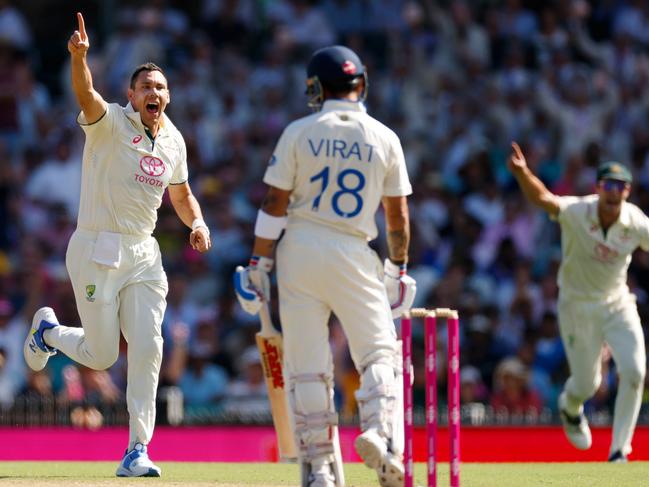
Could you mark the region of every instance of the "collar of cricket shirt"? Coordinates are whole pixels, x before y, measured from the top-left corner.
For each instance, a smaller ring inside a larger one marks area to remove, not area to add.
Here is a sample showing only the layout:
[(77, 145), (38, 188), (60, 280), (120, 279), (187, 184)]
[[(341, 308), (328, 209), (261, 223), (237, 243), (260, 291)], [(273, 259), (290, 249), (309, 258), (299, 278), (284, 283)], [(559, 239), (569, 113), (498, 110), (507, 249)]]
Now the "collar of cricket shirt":
[(354, 101), (338, 99), (329, 99), (324, 102), (321, 111), (331, 111), (346, 110), (351, 111), (366, 112), (366, 108), (363, 102), (359, 101)]
[[(146, 128), (142, 122), (141, 117), (139, 112), (135, 111), (130, 102), (124, 107), (124, 112), (129, 119), (135, 123), (143, 130)], [(160, 120), (160, 124), (159, 128), (158, 135), (164, 130), (169, 122), (167, 117), (164, 112)]]
[[(624, 200), (621, 205), (620, 215), (617, 220), (613, 225), (619, 224), (623, 227), (629, 227), (631, 223), (631, 216), (628, 203)], [(596, 196), (590, 203), (587, 210), (587, 215), (591, 223), (599, 227), (600, 223), (598, 217), (598, 200)]]

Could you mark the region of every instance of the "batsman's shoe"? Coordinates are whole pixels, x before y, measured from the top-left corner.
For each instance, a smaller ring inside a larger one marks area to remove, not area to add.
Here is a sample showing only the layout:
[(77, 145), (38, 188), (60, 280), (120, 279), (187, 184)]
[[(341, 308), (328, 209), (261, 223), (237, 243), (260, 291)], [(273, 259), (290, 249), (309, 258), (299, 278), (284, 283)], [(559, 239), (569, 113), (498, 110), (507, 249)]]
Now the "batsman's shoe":
[(116, 472), (116, 477), (160, 477), (161, 473), (161, 469), (150, 460), (147, 453), (147, 446), (137, 442), (132, 450), (127, 450)]
[(608, 459), (608, 462), (613, 463), (627, 463), (627, 459), (626, 455), (623, 454), (621, 450), (617, 450), (610, 455)]
[(308, 487), (336, 487), (335, 478), (332, 474), (328, 475), (314, 474), (309, 475), (309, 480)]
[(576, 448), (580, 450), (586, 450), (590, 448), (592, 444), (592, 437), (588, 422), (583, 413), (583, 412), (575, 416), (568, 414), (566, 410), (566, 401), (565, 392), (562, 392), (559, 397), (558, 402), (558, 408), (564, 431), (570, 443)]
[(371, 428), (364, 432), (355, 439), (355, 449), (358, 454), (363, 460), (366, 466), (377, 471), (379, 482), (382, 487), (403, 487), (405, 469), (402, 461), (398, 456), (393, 454), (388, 447), (386, 439), (379, 435), (377, 431)]
[(44, 340), (43, 333), (47, 330), (60, 325), (51, 307), (43, 307), (36, 311), (33, 318), (31, 327), (24, 344), (24, 353), (25, 361), (32, 370), (39, 371), (43, 369), (46, 365), (50, 356), (55, 355), (57, 350), (47, 345)]
[(309, 474), (308, 481), (308, 487), (336, 487), (335, 477), (329, 468), (329, 471), (321, 472), (313, 472)]

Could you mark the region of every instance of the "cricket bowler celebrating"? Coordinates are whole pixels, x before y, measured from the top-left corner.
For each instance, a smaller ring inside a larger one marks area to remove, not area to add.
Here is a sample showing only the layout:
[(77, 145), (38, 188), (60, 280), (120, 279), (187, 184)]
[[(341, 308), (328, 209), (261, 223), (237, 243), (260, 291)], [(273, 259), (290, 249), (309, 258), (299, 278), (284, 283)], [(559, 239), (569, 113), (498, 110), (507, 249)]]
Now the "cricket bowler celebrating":
[[(314, 53), (307, 67), (307, 93), (310, 106), (319, 111), (291, 123), (281, 135), (263, 179), (270, 187), (256, 219), (253, 255), (248, 266), (235, 272), (235, 288), (242, 308), (255, 315), (269, 297), (269, 275), (275, 243), (284, 229), (285, 233), (277, 246), (277, 272), (280, 314), (284, 344), (284, 372), (301, 472), (301, 486), (344, 486), (334, 401), (332, 356), (328, 339), (328, 322), (332, 312), (339, 318), (348, 340), (351, 355), (362, 381), (356, 395), (359, 405), (362, 432), (354, 446), (367, 466), (377, 470), (381, 486), (392, 487), (403, 486), (403, 415), (400, 347), (392, 318), (411, 306), (416, 290), (415, 280), (406, 275), (409, 240), (409, 216), (406, 196), (411, 193), (402, 147), (395, 133), (367, 114), (363, 103), (367, 87), (367, 75), (358, 55), (344, 46), (329, 46)], [(385, 210), (389, 256), (383, 266), (367, 242), (378, 236), (374, 216), (381, 202)]]
[(79, 363), (97, 370), (109, 368), (118, 358), (120, 329), (128, 343), (127, 399), (130, 434), (128, 447), (116, 473), (120, 477), (160, 476), (160, 470), (147, 456), (147, 445), (152, 437), (155, 419), (155, 400), (162, 355), (161, 325), (166, 306), (167, 280), (162, 266), (159, 246), (152, 236), (163, 194), (167, 187), (175, 210), (183, 222), (192, 229), (189, 239), (194, 249), (205, 253), (211, 246), (208, 228), (203, 220), (199, 205), (189, 188), (185, 144), (181, 135), (164, 113), (170, 97), (166, 79), (160, 68), (151, 63), (138, 66), (132, 76), (128, 93), (129, 105), (108, 104), (94, 89), (86, 58), (89, 42), (82, 15), (78, 13), (78, 27), (69, 40), (72, 86), (81, 110), (77, 120), (87, 136), (83, 156), (81, 197), (77, 228), (69, 242), (66, 261), (83, 329), (60, 325), (52, 309), (45, 307), (36, 312), (24, 348), (25, 359), (32, 370), (44, 369), (50, 355), (60, 350)]
[(619, 374), (618, 392), (615, 403), (612, 438), (609, 456), (610, 462), (625, 462), (632, 449), (631, 442), (640, 407), (646, 364), (646, 357), (643, 333), (634, 295), (627, 286), (627, 271), (632, 255), (637, 246), (649, 251), (649, 219), (638, 207), (626, 201), (631, 189), (632, 175), (626, 167), (616, 162), (603, 163), (598, 167), (596, 194), (583, 197), (568, 196), (560, 197), (550, 192), (530, 170), (519, 146), (513, 142), (513, 152), (507, 164), (527, 199), (547, 212), (561, 227), (563, 255), (558, 277), (559, 289), (558, 312), (561, 335), (565, 347), (571, 374), (559, 398), (559, 411), (567, 438), (576, 448), (584, 450), (590, 448), (592, 441), (590, 429), (583, 413), (583, 403), (595, 393), (601, 382), (601, 356), (603, 343), (608, 343)]

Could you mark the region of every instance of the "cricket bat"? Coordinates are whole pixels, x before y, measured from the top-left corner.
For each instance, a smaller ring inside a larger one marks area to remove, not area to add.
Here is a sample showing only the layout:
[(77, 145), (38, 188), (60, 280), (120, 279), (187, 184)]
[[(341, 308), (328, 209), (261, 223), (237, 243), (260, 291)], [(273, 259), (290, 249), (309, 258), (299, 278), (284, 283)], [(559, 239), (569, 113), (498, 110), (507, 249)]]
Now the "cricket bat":
[(261, 324), (261, 329), (256, 335), (256, 341), (260, 356), (265, 378), (274, 426), (276, 433), (280, 458), (284, 461), (294, 461), (298, 458), (289, 413), (283, 373), (283, 352), (282, 335), (274, 326), (271, 319), (268, 303), (264, 302), (259, 312)]

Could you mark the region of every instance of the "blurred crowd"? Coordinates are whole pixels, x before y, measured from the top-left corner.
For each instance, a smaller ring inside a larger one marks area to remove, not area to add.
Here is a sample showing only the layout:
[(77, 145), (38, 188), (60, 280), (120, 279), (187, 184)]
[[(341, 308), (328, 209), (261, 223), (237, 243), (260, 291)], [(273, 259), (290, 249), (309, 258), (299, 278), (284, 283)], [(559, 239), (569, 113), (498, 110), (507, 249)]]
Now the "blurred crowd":
[[(126, 87), (134, 66), (151, 60), (164, 68), (172, 94), (168, 114), (186, 138), (191, 187), (200, 201), (215, 247), (203, 256), (188, 246), (188, 234), (166, 199), (160, 209), (157, 231), (170, 286), (164, 326), (165, 352), (160, 386), (180, 388), (187, 411), (205, 409), (244, 415), (268, 411), (263, 375), (254, 343), (259, 321), (240, 310), (230, 285), (234, 266), (247, 262), (251, 249), (254, 219), (266, 187), (260, 181), (277, 138), (288, 122), (308, 113), (304, 93), (305, 63), (316, 48), (339, 42), (356, 50), (369, 69), (368, 111), (400, 135), (414, 191), (410, 201), (412, 232), (410, 271), (418, 283), (417, 306), (455, 308), (460, 312), (462, 402), (476, 415), (484, 411), (535, 418), (556, 411), (556, 398), (568, 374), (556, 319), (556, 275), (561, 253), (557, 225), (525, 202), (505, 166), (511, 140), (519, 141), (532, 168), (557, 195), (592, 193), (597, 163), (614, 158), (631, 166), (635, 178), (631, 200), (649, 212), (649, 3), (643, 0), (419, 0), (202, 0), (197, 2), (108, 0), (82, 3), (91, 45), (89, 56), (95, 87), (108, 101), (126, 104)], [(71, 91), (66, 43), (77, 22), (68, 2), (0, 2), (0, 222), (0, 408), (9, 408), (20, 394), (52, 397), (85, 407), (124, 401), (125, 355), (107, 372), (86, 370), (58, 354), (40, 374), (26, 371), (21, 347), (35, 309), (52, 305), (62, 323), (80, 325), (64, 263), (67, 242), (75, 227), (78, 204), (83, 136), (75, 121), (78, 109)], [(344, 418), (354, 416), (357, 379), (339, 323), (331, 317), (331, 343), (336, 367), (337, 401)], [(630, 268), (630, 286), (637, 295), (646, 335), (649, 318), (649, 254), (637, 253)], [(605, 380), (586, 412), (608, 416), (616, 386), (615, 365), (606, 349), (601, 353)], [(440, 327), (439, 380), (441, 397), (446, 379), (445, 335)], [(417, 333), (415, 364), (422, 366), (423, 333)], [(386, 256), (384, 229), (372, 246)], [(416, 380), (416, 401), (423, 403), (423, 373)]]

